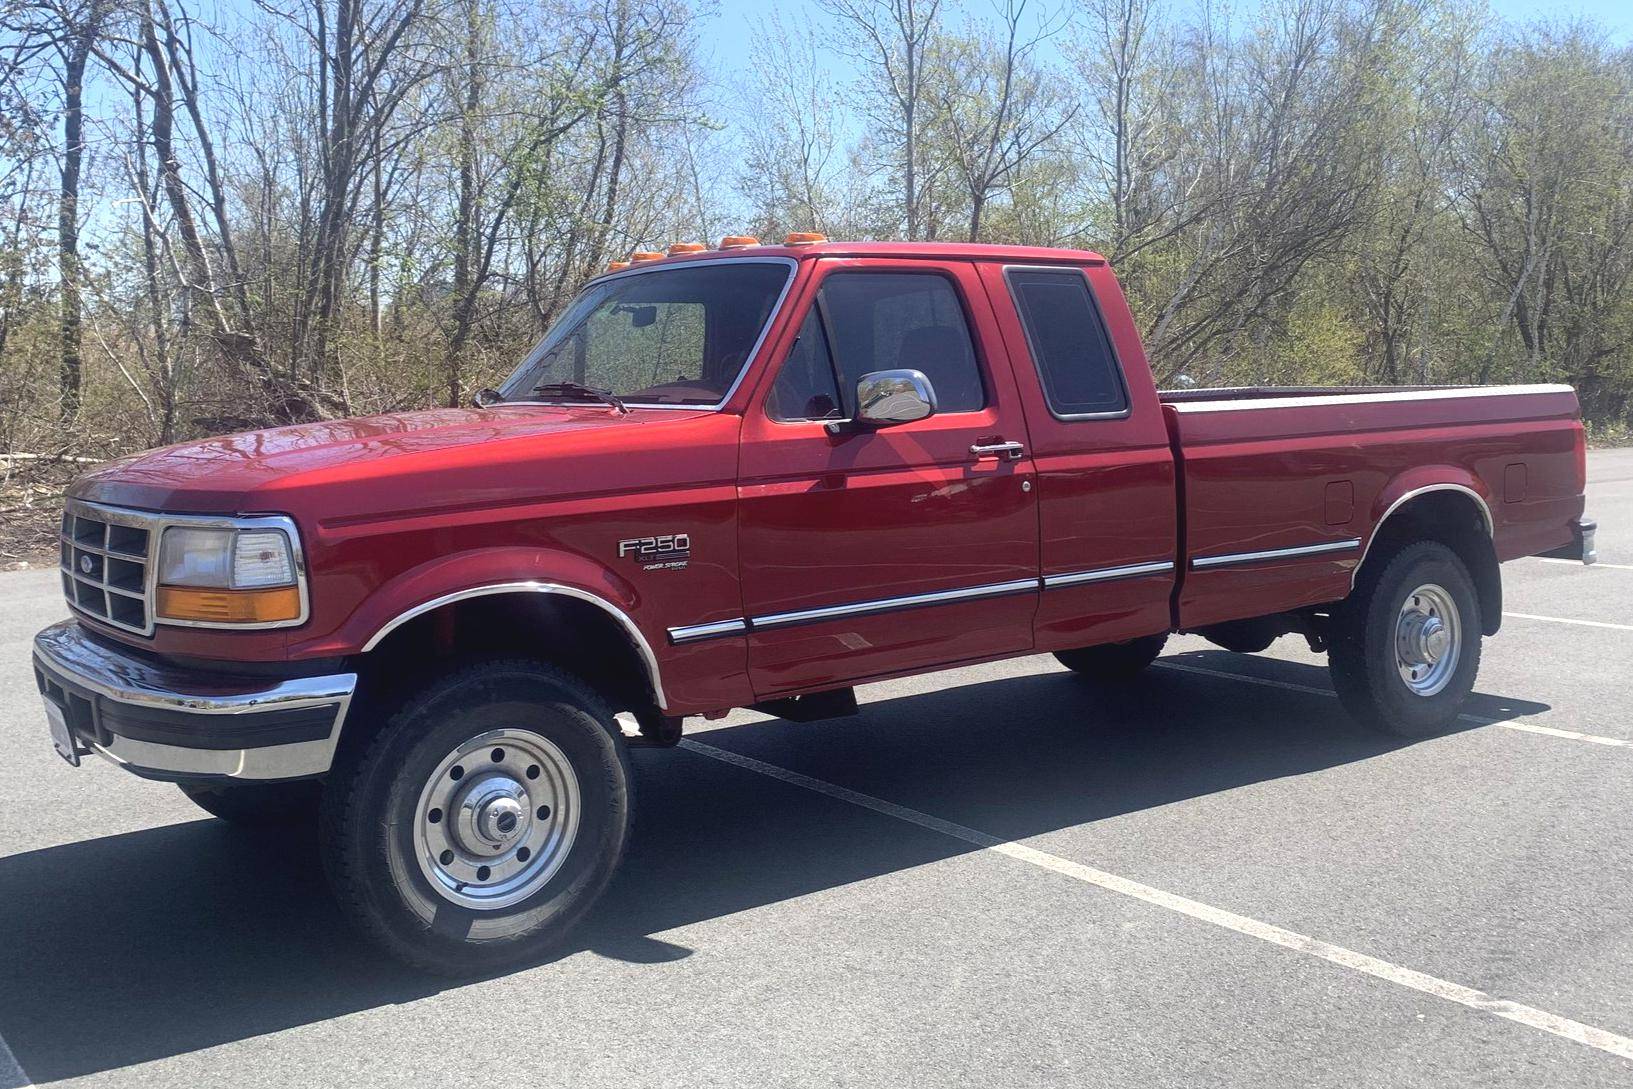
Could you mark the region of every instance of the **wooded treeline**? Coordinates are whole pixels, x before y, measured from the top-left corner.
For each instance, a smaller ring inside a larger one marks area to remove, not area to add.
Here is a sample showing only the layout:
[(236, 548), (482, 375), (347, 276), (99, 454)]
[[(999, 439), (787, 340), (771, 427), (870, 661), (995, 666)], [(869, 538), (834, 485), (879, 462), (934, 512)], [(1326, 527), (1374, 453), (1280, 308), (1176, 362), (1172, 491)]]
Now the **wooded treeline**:
[(818, 0), (809, 13), (724, 28), (677, 0), (0, 0), (0, 450), (97, 457), (221, 430), (463, 400), (508, 370), (590, 274), (633, 249), (810, 228), (837, 238), (972, 239), (1095, 248), (1118, 267), (1164, 383), (1570, 381), (1598, 428), (1627, 427), (1633, 379), (1633, 52), (1590, 25), (1509, 26), (1458, 0), (1268, 0), (1235, 10), (1134, 0)]

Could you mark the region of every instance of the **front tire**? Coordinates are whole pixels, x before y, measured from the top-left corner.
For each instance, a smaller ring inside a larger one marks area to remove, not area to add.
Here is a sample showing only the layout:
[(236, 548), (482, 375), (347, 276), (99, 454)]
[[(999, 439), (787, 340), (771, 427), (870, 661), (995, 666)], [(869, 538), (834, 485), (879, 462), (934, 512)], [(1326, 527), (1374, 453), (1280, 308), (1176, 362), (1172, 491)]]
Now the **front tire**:
[(1169, 634), (1165, 632), (1120, 643), (1112, 643), (1058, 652), (1054, 655), (1061, 664), (1081, 675), (1102, 683), (1126, 683), (1138, 675), (1158, 657), (1166, 643)]
[(557, 946), (605, 889), (625, 849), (631, 814), (630, 772), (618, 725), (602, 700), (578, 679), (537, 661), (507, 660), (479, 663), (435, 682), (405, 703), (364, 751), (342, 761), (325, 785), (320, 825), (325, 866), (342, 907), (364, 934), (403, 961), (440, 974), (461, 976), (493, 971), (529, 961)]
[(1447, 546), (1432, 541), (1409, 544), (1380, 564), (1363, 571), (1353, 594), (1335, 611), (1329, 663), (1336, 692), (1349, 714), (1364, 725), (1391, 735), (1421, 739), (1444, 731), (1456, 719), (1475, 682), (1482, 646), (1482, 620), (1474, 584), (1463, 561)]

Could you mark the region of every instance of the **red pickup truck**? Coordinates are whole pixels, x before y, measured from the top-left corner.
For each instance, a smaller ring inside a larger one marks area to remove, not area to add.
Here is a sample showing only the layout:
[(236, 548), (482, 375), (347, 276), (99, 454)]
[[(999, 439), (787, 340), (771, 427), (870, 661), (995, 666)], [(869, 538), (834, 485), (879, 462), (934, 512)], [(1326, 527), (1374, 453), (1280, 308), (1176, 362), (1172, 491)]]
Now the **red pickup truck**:
[(832, 243), (795, 235), (781, 247), (732, 238), (715, 251), (640, 254), (593, 280), (499, 390), (482, 390), (473, 406), (284, 427), (189, 443), (113, 461), (72, 485), (61, 527), (62, 584), (74, 617), (38, 634), (33, 659), (55, 745), (71, 764), (93, 751), (142, 776), (175, 782), (210, 813), (248, 823), (316, 817), (336, 897), (364, 931), (398, 956), (436, 971), (474, 973), (538, 955), (589, 909), (619, 863), (631, 815), (629, 745), (673, 745), (685, 718), (749, 705), (789, 719), (815, 719), (854, 711), (855, 683), (1044, 651), (1098, 684), (1127, 679), (1156, 658), (1170, 632), (1197, 632), (1232, 650), (1258, 651), (1286, 632), (1327, 650), (1343, 705), (1361, 722), (1402, 735), (1426, 735), (1452, 720), (1474, 683), (1482, 641), (1501, 624), (1500, 561), (1546, 552), (1592, 560), (1593, 524), (1584, 518), (1584, 439), (1571, 387), (1157, 390), (1119, 285), (1103, 258), (1083, 251), (971, 245)]

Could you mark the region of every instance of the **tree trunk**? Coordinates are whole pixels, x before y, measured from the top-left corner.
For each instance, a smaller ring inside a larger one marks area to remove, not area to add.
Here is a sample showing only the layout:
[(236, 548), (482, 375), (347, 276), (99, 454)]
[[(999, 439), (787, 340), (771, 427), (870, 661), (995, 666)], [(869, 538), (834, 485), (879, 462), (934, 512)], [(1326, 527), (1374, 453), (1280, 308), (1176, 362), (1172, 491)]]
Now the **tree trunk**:
[(58, 268), (61, 294), (59, 382), (60, 418), (65, 425), (73, 422), (78, 414), (82, 396), (83, 370), (81, 350), (82, 329), (81, 279), (83, 270), (79, 249), (79, 227), (78, 206), (83, 160), (83, 80), (89, 56), (100, 29), (103, 11), (99, 3), (92, 6), (83, 24), (73, 27), (64, 73), (63, 150), (58, 213)]
[(464, 56), (466, 84), (460, 112), (458, 151), (459, 191), (454, 228), (454, 274), (453, 278), (454, 326), (445, 358), (447, 401), (448, 407), (458, 407), (463, 399), (463, 375), (466, 349), (474, 320), (477, 287), (473, 267), (477, 218), (475, 119), (481, 96), (479, 44), (479, 16), (476, 0), (467, 0), (467, 20)]

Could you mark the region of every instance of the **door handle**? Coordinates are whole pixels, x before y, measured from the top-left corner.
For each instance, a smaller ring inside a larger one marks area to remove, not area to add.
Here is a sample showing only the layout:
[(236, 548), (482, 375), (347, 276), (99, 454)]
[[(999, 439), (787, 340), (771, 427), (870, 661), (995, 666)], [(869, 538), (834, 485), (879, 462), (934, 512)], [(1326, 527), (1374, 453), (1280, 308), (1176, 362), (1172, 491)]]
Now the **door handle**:
[(971, 454), (978, 458), (992, 457), (997, 458), (1006, 458), (1010, 460), (1020, 460), (1024, 454), (1024, 445), (1017, 441), (1007, 441), (990, 444), (977, 444), (970, 447)]

